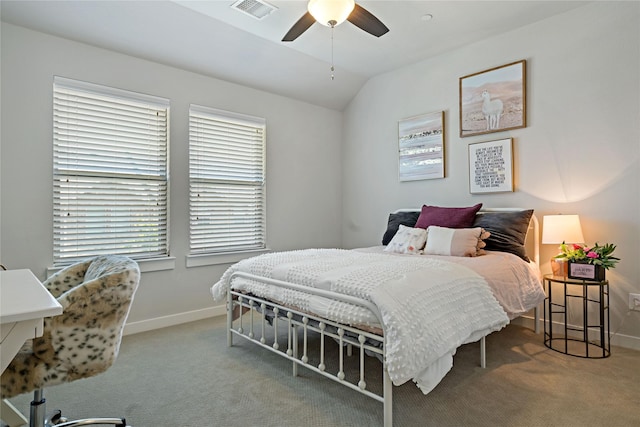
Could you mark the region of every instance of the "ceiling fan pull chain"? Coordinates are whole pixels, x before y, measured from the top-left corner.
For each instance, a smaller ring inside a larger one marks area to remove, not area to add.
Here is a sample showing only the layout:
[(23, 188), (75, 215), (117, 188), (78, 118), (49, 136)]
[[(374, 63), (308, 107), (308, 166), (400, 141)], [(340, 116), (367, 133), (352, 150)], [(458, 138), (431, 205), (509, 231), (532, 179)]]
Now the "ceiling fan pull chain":
[[(334, 69), (335, 71), (334, 64), (334, 32), (335, 24), (332, 24), (331, 27), (331, 79), (333, 82), (334, 78)], [(330, 24), (336, 21), (329, 21)]]

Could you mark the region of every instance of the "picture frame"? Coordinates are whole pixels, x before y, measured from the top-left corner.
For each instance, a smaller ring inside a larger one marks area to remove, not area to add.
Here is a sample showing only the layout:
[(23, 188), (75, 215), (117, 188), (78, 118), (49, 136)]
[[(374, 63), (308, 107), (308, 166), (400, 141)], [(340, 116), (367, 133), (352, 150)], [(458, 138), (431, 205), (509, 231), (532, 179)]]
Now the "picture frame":
[(459, 111), (460, 137), (464, 137), (485, 134), (526, 127), (526, 60), (518, 61), (465, 76), (459, 79)]
[(398, 174), (400, 182), (431, 179), (444, 178), (445, 174), (445, 152), (444, 111), (437, 111), (399, 120), (398, 125)]
[(568, 278), (582, 280), (601, 281), (605, 281), (605, 270), (602, 266), (578, 262), (574, 262), (568, 261)]
[(482, 193), (505, 192), (512, 192), (514, 187), (513, 184), (513, 143), (512, 138), (468, 144), (469, 156), (469, 189), (472, 194)]

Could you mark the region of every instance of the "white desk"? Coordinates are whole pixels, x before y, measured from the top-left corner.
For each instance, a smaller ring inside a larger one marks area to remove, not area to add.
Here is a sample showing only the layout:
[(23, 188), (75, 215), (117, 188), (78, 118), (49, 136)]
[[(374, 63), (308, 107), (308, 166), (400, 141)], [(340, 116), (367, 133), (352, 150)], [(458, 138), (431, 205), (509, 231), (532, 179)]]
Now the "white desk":
[[(62, 313), (62, 307), (33, 274), (30, 270), (14, 270), (0, 271), (0, 372), (4, 371), (18, 352), (26, 340), (38, 337), (43, 334), (43, 322), (44, 318), (58, 315)], [(18, 414), (11, 414), (12, 406), (3, 400), (2, 405), (2, 413), (3, 421), (14, 424)]]

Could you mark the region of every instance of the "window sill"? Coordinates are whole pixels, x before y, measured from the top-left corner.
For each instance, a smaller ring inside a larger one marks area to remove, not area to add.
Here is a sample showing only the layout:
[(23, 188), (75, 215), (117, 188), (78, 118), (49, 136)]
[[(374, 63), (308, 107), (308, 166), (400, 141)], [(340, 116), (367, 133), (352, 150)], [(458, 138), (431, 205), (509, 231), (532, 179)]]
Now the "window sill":
[(176, 257), (164, 257), (162, 258), (158, 258), (140, 259), (135, 261), (139, 264), (140, 272), (151, 272), (156, 271), (171, 270), (175, 269), (175, 265)]
[(237, 262), (242, 260), (248, 258), (270, 252), (269, 248), (261, 250), (238, 252), (234, 252), (215, 254), (189, 255), (186, 256), (186, 268), (214, 265), (229, 264)]
[[(139, 259), (135, 260), (137, 262), (142, 273), (175, 269), (175, 257), (164, 257), (160, 258)], [(66, 267), (66, 266), (57, 267), (53, 266), (47, 268), (47, 278), (54, 274)]]

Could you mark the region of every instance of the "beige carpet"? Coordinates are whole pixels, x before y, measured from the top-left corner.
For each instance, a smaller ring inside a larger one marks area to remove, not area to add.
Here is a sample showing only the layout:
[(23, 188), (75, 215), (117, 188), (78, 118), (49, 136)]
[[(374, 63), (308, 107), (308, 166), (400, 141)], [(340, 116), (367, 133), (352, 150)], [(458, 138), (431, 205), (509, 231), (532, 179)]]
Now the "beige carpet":
[[(172, 426), (186, 427), (297, 426), (322, 427), (382, 425), (382, 404), (302, 368), (298, 377), (291, 377), (291, 363), (238, 338), (232, 348), (227, 348), (223, 318), (215, 318), (125, 337), (118, 361), (108, 372), (97, 377), (49, 388), (46, 393), (48, 409), (59, 408), (70, 417), (125, 417), (133, 427)], [(542, 336), (522, 327), (511, 325), (487, 338), (487, 369), (480, 369), (478, 344), (464, 345), (457, 353), (453, 369), (430, 395), (424, 396), (412, 382), (394, 388), (394, 426), (566, 426), (640, 426), (640, 352), (614, 347), (610, 358), (595, 360), (566, 356), (542, 346)], [(31, 395), (22, 395), (10, 400), (27, 414)]]

